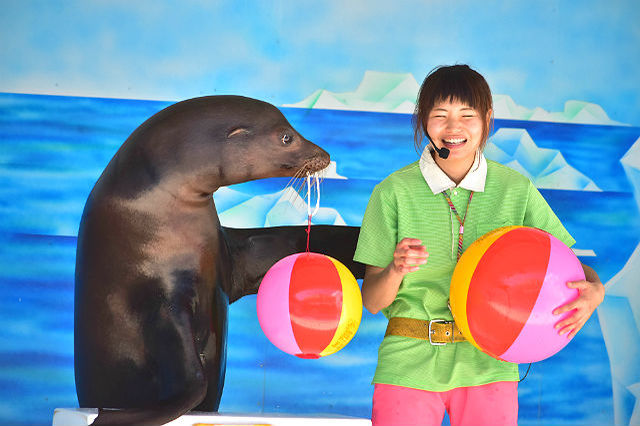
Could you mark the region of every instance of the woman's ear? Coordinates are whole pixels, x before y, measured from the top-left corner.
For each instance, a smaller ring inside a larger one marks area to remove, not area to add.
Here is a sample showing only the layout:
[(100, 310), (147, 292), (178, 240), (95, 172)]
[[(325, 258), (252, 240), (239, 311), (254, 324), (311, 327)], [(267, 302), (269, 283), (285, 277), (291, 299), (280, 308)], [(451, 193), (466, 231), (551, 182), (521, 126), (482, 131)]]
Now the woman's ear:
[(489, 126), (493, 113), (493, 111), (494, 110), (490, 109), (487, 111), (486, 118), (487, 127)]

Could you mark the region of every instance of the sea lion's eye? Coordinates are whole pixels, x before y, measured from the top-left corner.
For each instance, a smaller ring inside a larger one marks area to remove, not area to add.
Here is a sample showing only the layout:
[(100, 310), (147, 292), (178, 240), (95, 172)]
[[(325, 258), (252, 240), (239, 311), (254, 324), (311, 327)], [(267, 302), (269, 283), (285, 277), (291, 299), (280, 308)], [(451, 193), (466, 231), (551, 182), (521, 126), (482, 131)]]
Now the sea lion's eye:
[(285, 133), (282, 137), (282, 143), (286, 145), (290, 144), (293, 140), (292, 136), (289, 136), (291, 135)]

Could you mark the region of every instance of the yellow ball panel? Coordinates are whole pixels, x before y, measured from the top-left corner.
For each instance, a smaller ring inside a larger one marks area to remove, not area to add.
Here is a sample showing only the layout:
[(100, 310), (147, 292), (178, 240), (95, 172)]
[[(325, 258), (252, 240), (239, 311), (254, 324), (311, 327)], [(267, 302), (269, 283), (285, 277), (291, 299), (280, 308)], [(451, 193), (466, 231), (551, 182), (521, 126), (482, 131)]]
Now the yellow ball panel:
[(349, 270), (340, 262), (328, 256), (327, 256), (334, 264), (339, 275), (342, 285), (343, 301), (340, 319), (333, 338), (329, 345), (320, 353), (320, 357), (332, 354), (343, 348), (353, 337), (356, 333), (361, 321), (362, 313), (362, 298), (359, 286), (355, 278)]

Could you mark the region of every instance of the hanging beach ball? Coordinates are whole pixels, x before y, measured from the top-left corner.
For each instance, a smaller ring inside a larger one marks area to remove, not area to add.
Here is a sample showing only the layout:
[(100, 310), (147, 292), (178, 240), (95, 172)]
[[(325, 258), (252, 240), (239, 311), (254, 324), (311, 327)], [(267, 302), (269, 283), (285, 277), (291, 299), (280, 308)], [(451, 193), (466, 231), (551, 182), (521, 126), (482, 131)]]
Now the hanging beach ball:
[(516, 226), (510, 226), (491, 231), (473, 243), (462, 255), (453, 273), (450, 291), (450, 306), (457, 325), (467, 340), (482, 351), (498, 359), (518, 363), (536, 362), (547, 358), (561, 350), (570, 340), (566, 334), (560, 336), (554, 325), (574, 312), (557, 315), (552, 314), (553, 310), (575, 299), (579, 290), (566, 287), (566, 282), (586, 279), (581, 264), (571, 249), (549, 233), (535, 228)]
[(340, 262), (326, 255), (306, 252), (294, 254), (281, 259), (268, 270), (260, 285), (257, 297), (257, 314), (260, 325), (267, 338), (277, 347), (287, 353), (303, 358), (317, 358), (332, 354), (343, 348), (354, 336), (360, 324), (362, 313), (362, 299), (357, 281), (348, 269)]

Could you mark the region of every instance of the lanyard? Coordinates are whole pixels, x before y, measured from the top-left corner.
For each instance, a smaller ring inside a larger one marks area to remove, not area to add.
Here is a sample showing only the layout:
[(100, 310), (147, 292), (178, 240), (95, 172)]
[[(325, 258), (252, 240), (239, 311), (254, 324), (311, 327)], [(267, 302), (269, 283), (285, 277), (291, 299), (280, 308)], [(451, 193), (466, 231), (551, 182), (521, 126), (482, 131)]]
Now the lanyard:
[(460, 225), (459, 230), (458, 246), (458, 250), (457, 259), (459, 260), (461, 256), (462, 252), (462, 247), (464, 231), (464, 223), (466, 219), (469, 208), (473, 195), (473, 191), (470, 191), (469, 199), (466, 208), (465, 213), (463, 218), (461, 219), (454, 205), (451, 200), (450, 196), (448, 195), (447, 191), (441, 192), (449, 205), (450, 210), (454, 213)]

